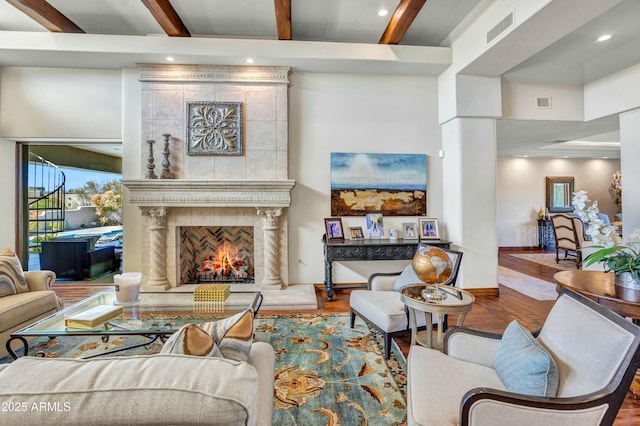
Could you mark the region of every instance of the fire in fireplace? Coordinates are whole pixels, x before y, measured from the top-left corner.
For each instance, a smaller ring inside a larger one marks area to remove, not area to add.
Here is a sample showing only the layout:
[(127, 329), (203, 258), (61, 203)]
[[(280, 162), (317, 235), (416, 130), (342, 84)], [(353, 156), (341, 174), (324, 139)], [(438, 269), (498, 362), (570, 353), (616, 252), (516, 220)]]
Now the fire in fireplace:
[(255, 281), (253, 257), (254, 243), (253, 226), (184, 226), (179, 229), (180, 241), (179, 262), (181, 283), (214, 283), (218, 282), (237, 283), (251, 283)]
[(238, 247), (226, 241), (217, 251), (215, 255), (207, 257), (202, 264), (198, 266), (197, 278), (199, 282), (246, 282), (248, 278), (249, 263), (246, 255), (242, 255)]

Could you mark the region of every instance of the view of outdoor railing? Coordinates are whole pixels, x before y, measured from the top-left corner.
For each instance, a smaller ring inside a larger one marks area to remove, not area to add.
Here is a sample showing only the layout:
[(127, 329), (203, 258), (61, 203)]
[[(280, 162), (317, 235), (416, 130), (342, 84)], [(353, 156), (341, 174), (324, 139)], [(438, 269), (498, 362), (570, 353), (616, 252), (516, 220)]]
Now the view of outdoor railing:
[(29, 157), (28, 190), (28, 218), (29, 252), (36, 253), (40, 251), (40, 242), (55, 237), (57, 233), (64, 230), (65, 216), (65, 175), (56, 165), (30, 152)]

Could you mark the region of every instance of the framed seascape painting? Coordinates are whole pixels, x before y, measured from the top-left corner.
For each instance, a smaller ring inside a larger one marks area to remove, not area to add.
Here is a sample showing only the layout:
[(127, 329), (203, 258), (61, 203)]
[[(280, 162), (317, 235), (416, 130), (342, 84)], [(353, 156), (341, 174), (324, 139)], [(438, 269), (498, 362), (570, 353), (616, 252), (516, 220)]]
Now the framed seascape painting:
[(420, 240), (427, 240), (440, 239), (440, 236), (438, 226), (438, 220), (434, 218), (425, 218), (419, 220), (420, 232)]
[(325, 224), (326, 235), (327, 241), (337, 241), (344, 240), (344, 235), (341, 218), (324, 218)]
[(415, 223), (404, 223), (402, 224), (403, 234), (403, 239), (412, 240), (416, 240), (419, 238)]
[(342, 153), (331, 153), (331, 216), (364, 216), (368, 212), (375, 211), (387, 216), (423, 216), (427, 214), (427, 156), (423, 154)]
[(384, 235), (383, 214), (379, 213), (367, 213), (366, 216), (366, 225), (369, 238), (382, 238)]

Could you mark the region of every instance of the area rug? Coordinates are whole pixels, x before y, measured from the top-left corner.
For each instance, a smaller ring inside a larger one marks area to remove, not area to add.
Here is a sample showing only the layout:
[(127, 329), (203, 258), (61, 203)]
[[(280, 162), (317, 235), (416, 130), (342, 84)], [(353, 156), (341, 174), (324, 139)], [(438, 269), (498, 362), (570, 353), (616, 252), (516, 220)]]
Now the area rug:
[[(354, 329), (350, 329), (348, 315), (324, 313), (320, 314), (299, 314), (257, 315), (255, 340), (271, 343), (276, 352), (276, 371), (274, 389), (274, 409), (273, 424), (278, 426), (295, 425), (406, 425), (406, 381), (404, 359), (395, 346), (390, 361), (385, 361), (382, 355), (382, 338), (379, 333), (371, 331), (358, 317)], [(141, 341), (139, 337), (132, 336), (113, 339), (105, 343), (99, 338), (40, 338), (30, 343), (30, 355), (43, 351), (47, 357), (76, 357), (120, 347)], [(161, 343), (154, 343), (145, 347), (123, 351), (117, 355), (151, 354), (156, 353), (161, 349)], [(6, 357), (1, 362), (12, 361)]]
[(560, 270), (573, 270), (577, 269), (575, 260), (571, 259), (564, 260), (561, 255), (559, 263), (556, 263), (555, 259), (556, 255), (554, 251), (554, 253), (542, 253), (526, 254), (528, 253), (520, 254), (510, 254), (508, 255), (543, 265), (554, 268)]
[(528, 275), (500, 266), (498, 268), (498, 281), (500, 284), (513, 289), (525, 295), (533, 298), (537, 300), (555, 300), (558, 294), (556, 290), (556, 286), (552, 283), (532, 277)]

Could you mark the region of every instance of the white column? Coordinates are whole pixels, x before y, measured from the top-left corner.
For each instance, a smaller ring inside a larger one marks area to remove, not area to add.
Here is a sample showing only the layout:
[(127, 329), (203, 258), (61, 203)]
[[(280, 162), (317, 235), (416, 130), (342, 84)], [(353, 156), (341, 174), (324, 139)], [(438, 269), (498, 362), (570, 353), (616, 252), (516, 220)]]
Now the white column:
[(619, 117), (621, 146), (620, 151), (620, 157), (622, 180), (622, 192), (623, 236), (625, 240), (631, 233), (640, 228), (640, 190), (637, 183), (640, 181), (640, 169), (637, 165), (637, 159), (640, 158), (640, 107), (636, 109), (621, 113)]
[(150, 273), (149, 278), (144, 285), (144, 289), (149, 290), (167, 290), (170, 286), (166, 273), (166, 221), (167, 209), (163, 207), (157, 207), (153, 208), (142, 208), (142, 215), (149, 217), (149, 247)]
[(498, 257), (497, 234), (496, 145), (495, 120), (491, 118), (456, 118), (442, 125), (442, 146), (444, 151), (443, 166), (443, 207), (448, 239), (464, 253), (458, 285), (463, 288), (498, 288), (497, 271)]
[(261, 287), (269, 289), (282, 289), (282, 281), (280, 276), (279, 229), (279, 217), (283, 210), (279, 208), (257, 208), (257, 214), (263, 217), (264, 251), (264, 275), (262, 283), (258, 283)]

